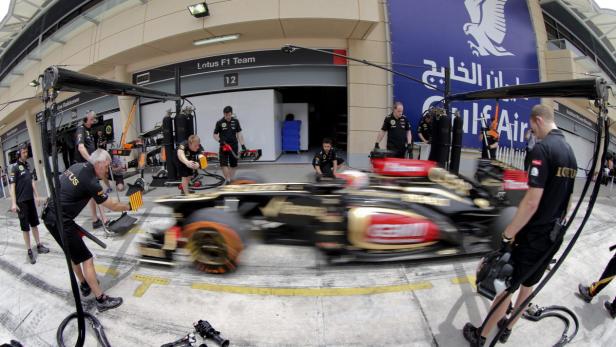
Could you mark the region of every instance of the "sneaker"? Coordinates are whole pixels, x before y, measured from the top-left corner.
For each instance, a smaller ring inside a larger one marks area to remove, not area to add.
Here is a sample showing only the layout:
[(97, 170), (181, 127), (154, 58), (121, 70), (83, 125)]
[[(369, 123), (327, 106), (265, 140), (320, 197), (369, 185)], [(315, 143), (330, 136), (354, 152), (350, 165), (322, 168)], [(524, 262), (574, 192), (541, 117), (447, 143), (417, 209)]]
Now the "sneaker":
[(484, 337), (480, 336), (480, 334), (477, 328), (470, 323), (466, 323), (466, 324), (463, 329), (463, 335), (466, 340), (470, 342), (470, 346), (473, 347), (481, 347), (485, 345), (486, 340)]
[[(506, 327), (501, 335), (500, 334), (499, 342), (504, 343), (502, 344), (506, 343), (511, 333), (511, 330), (507, 328)], [(499, 330), (502, 329), (506, 321), (506, 317), (503, 317), (497, 324)]]
[(41, 244), (40, 244), (38, 245), (37, 246), (37, 253), (40, 254), (44, 254), (49, 253), (50, 250), (48, 248)]
[(92, 228), (95, 229), (101, 228), (103, 226), (103, 222), (99, 219), (96, 220), (96, 221), (92, 223)]
[(31, 249), (29, 249), (27, 253), (28, 253), (28, 256), (31, 264), (35, 264), (36, 262), (35, 258)]
[(112, 297), (105, 295), (107, 294), (102, 294), (101, 297), (96, 299), (96, 306), (99, 312), (103, 312), (107, 310), (115, 308), (119, 306), (123, 303), (123, 299), (120, 297)]
[(610, 315), (612, 319), (616, 318), (616, 308), (611, 302), (606, 300), (604, 303), (604, 306)]
[(88, 282), (84, 282), (80, 284), (80, 290), (83, 297), (85, 297), (89, 296), (91, 292), (91, 288), (90, 287), (87, 283)]
[(590, 303), (593, 297), (590, 293), (590, 287), (584, 285), (580, 283), (578, 286), (578, 296), (582, 299), (587, 303)]

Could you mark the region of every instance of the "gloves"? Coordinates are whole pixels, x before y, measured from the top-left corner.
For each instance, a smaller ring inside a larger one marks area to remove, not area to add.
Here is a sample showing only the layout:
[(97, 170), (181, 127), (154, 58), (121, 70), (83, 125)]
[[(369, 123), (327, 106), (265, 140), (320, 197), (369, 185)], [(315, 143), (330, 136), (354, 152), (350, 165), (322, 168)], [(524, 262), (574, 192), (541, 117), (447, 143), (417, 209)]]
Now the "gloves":
[(245, 145), (243, 143), (241, 146), (242, 151), (247, 151), (247, 149)]
[(375, 142), (374, 149), (380, 149), (380, 147), (379, 142)]

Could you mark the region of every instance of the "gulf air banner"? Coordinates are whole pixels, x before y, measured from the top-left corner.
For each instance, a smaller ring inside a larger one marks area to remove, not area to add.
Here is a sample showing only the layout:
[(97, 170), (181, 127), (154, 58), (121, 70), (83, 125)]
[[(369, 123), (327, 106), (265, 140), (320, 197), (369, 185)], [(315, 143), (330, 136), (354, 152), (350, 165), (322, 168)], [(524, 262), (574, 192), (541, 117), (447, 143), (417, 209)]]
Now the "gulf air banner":
[[(436, 105), (442, 100), (445, 87), (445, 68), (449, 67), (451, 71), (451, 92), (455, 93), (513, 85), (538, 82), (539, 76), (535, 36), (526, 0), (436, 0), (424, 1), (388, 0), (392, 49), (393, 69), (420, 79), (425, 85), (394, 75), (394, 98), (404, 103), (405, 113), (411, 122), (414, 135), (422, 113), (432, 105)], [(529, 127), (528, 123), (530, 110), (539, 99), (511, 99), (499, 101), (501, 113), (499, 118), (500, 146), (524, 146), (524, 133)], [(495, 108), (495, 101), (455, 102), (451, 108), (460, 112), (464, 120), (463, 147), (480, 147), (479, 135), (483, 118), (488, 127)]]

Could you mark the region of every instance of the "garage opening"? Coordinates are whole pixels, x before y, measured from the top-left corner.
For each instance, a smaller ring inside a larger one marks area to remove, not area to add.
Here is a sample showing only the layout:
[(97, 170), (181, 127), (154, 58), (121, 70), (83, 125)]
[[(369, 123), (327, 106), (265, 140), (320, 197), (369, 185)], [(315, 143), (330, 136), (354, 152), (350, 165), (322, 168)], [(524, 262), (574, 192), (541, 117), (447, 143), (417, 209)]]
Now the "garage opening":
[(311, 162), (314, 153), (319, 150), (323, 139), (328, 138), (332, 139), (338, 152), (344, 154), (347, 150), (348, 119), (347, 110), (347, 87), (282, 87), (275, 89), (282, 95), (283, 111), (284, 115), (293, 114), (296, 120), (302, 120), (302, 136), (300, 151), (285, 150), (277, 162), (302, 163)]

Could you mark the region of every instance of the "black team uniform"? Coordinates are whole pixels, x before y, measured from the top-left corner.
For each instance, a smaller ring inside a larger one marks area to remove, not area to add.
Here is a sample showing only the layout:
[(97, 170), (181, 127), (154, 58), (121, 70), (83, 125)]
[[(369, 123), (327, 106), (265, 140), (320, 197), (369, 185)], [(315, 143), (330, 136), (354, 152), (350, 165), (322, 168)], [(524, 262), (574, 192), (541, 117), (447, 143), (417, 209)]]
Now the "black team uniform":
[[(512, 258), (514, 265), (514, 270), (512, 276), (512, 283), (519, 285), (520, 283), (526, 287), (532, 287), (540, 281), (554, 255), (563, 241), (561, 233), (554, 233), (555, 229), (562, 221), (565, 216), (577, 173), (577, 163), (573, 151), (560, 130), (554, 129), (539, 143), (534, 147), (531, 153), (531, 164), (529, 173), (528, 184), (530, 188), (544, 188), (543, 193), (537, 209), (526, 225), (516, 234), (512, 247)], [(470, 344), (481, 346), (478, 329), (468, 323), (464, 328), (465, 338), (475, 340)], [(504, 334), (508, 336), (511, 332), (507, 329)]]
[(336, 151), (333, 147), (327, 152), (322, 149), (317, 153), (315, 155), (312, 162), (313, 167), (319, 167), (323, 176), (326, 177), (335, 178), (333, 171), (334, 161), (337, 161), (337, 165), (340, 165), (345, 161), (341, 158), (337, 157)]
[[(183, 151), (185, 155), (187, 160), (192, 161), (199, 163), (198, 156), (204, 152), (204, 149), (200, 144), (198, 150), (194, 152), (190, 150), (187, 141), (183, 141), (183, 142), (179, 144), (178, 149)], [(180, 177), (192, 177), (194, 170), (191, 168), (187, 167), (184, 163), (180, 162), (178, 157), (178, 163), (179, 173)]]
[[(38, 215), (33, 193), (33, 178), (27, 162), (22, 162), (19, 158), (16, 163), (10, 168), (9, 179), (9, 184), (15, 184), (15, 196), (18, 209), (18, 217), (22, 231), (28, 233), (31, 227), (35, 227), (39, 225)], [(37, 252), (40, 254), (48, 253), (50, 251), (44, 246), (38, 243), (37, 248)], [(33, 265), (36, 261), (31, 249), (28, 249), (28, 255)]]
[(224, 117), (216, 122), (214, 134), (219, 134), (220, 142), (219, 160), (221, 166), (236, 167), (238, 162), (236, 157), (229, 152), (224, 152), (222, 147), (226, 144), (229, 144), (235, 154), (239, 154), (238, 145), (237, 133), (241, 132), (242, 130), (238, 119), (234, 117), (229, 121), (225, 121)]
[[(76, 265), (80, 264), (92, 258), (92, 254), (82, 239), (82, 227), (75, 223), (75, 219), (92, 198), (98, 204), (102, 204), (109, 198), (100, 184), (93, 165), (89, 163), (78, 163), (73, 165), (60, 176), (60, 204), (62, 208), (62, 222), (64, 235), (69, 249), (72, 262)], [(43, 213), (43, 220), (45, 225), (58, 244), (62, 247), (62, 241), (57, 227), (58, 223), (55, 216), (55, 202), (51, 199)], [(97, 306), (100, 311), (119, 306), (122, 302), (121, 298), (111, 298), (105, 296), (105, 300), (97, 300)], [(90, 287), (85, 283), (81, 283), (82, 295), (87, 296), (90, 292)]]
[(432, 129), (432, 123), (427, 120), (432, 116), (428, 115), (425, 115), (421, 120), (417, 130), (418, 134), (422, 135), (424, 139), (426, 139), (428, 143), (431, 143)]
[(405, 158), (407, 151), (407, 133), (410, 129), (410, 124), (405, 116), (402, 114), (398, 120), (393, 114), (393, 113), (385, 117), (381, 130), (386, 131), (387, 133), (387, 150), (394, 152), (394, 157), (399, 158)]
[(77, 163), (87, 162), (87, 160), (83, 157), (79, 151), (79, 144), (84, 144), (85, 147), (88, 153), (91, 154), (95, 151), (97, 147), (96, 142), (92, 133), (92, 129), (87, 128), (83, 124), (77, 128), (75, 135), (75, 153), (74, 158)]

